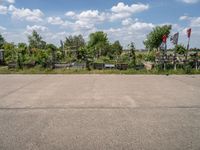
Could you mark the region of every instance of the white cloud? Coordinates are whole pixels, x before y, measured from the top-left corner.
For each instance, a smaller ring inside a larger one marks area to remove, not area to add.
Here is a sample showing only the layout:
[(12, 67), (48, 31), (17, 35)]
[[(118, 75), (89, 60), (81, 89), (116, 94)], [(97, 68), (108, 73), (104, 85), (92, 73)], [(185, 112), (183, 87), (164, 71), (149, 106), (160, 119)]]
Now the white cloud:
[(136, 30), (140, 30), (144, 31), (152, 29), (154, 26), (152, 23), (138, 22), (136, 22), (130, 26), (131, 29)]
[(115, 7), (114, 5), (111, 9), (111, 13), (112, 12), (110, 16), (110, 20), (113, 21), (119, 19), (121, 19), (129, 17), (136, 13), (138, 13), (149, 9), (149, 5), (147, 3), (146, 5), (144, 4), (138, 3), (140, 4), (134, 4), (130, 5), (132, 6), (126, 5), (122, 2), (118, 3)]
[(31, 26), (27, 25), (26, 29), (26, 33), (30, 33), (34, 30), (38, 32), (44, 32), (48, 31), (48, 28), (44, 26), (35, 25)]
[(184, 15), (186, 16), (182, 16), (178, 19), (182, 20), (186, 20), (190, 22), (190, 26), (193, 27), (200, 27), (200, 17), (192, 17), (188, 16)]
[(5, 27), (1, 26), (0, 27), (0, 31), (5, 31), (7, 29)]
[(67, 12), (66, 11), (65, 16), (72, 17), (73, 17), (77, 14), (75, 12), (71, 11)]
[(61, 39), (67, 36), (69, 34), (67, 32), (63, 31), (64, 32), (59, 32), (55, 34), (54, 33), (51, 37), (52, 40), (56, 40)]
[(114, 13), (110, 15), (110, 20), (113, 21), (120, 19), (123, 19), (131, 16), (131, 14), (126, 12), (127, 13)]
[(191, 18), (189, 16), (185, 15), (184, 16), (180, 16), (179, 20), (189, 20)]
[(102, 13), (97, 10), (88, 10), (77, 13), (76, 13), (72, 11), (66, 12), (65, 15), (66, 16), (70, 17), (72, 20), (73, 21), (65, 20), (64, 20), (59, 17), (49, 17), (47, 22), (56, 25), (60, 25), (63, 29), (63, 27), (67, 28), (71, 28), (74, 31), (79, 30), (77, 31), (84, 30), (90, 30), (94, 28), (96, 24), (98, 24), (104, 22), (106, 19), (106, 15), (103, 11)]
[(131, 24), (133, 21), (133, 19), (132, 18), (128, 18), (122, 21), (122, 25), (126, 26)]
[(13, 3), (11, 4), (15, 3), (15, 0), (5, 0), (9, 3)]
[(187, 32), (188, 28), (192, 28), (191, 44), (192, 47), (199, 47), (200, 35), (200, 17), (195, 17), (188, 16), (184, 17), (186, 18), (182, 17), (183, 19), (181, 20), (184, 20), (188, 21), (188, 25), (187, 27), (183, 27), (181, 31), (180, 32), (180, 39), (181, 43), (187, 43)]
[(200, 27), (200, 17), (196, 17), (196, 18), (191, 19), (191, 26), (194, 27)]
[(94, 24), (83, 21), (79, 20), (75, 22), (74, 26), (74, 30), (84, 30), (85, 28), (85, 30), (94, 28)]
[(134, 24), (133, 23), (138, 21), (138, 19), (137, 17), (134, 21), (132, 18), (127, 18), (123, 20), (122, 21), (122, 25), (127, 26), (132, 25), (130, 24)]
[(65, 21), (59, 17), (50, 17), (46, 19), (49, 21), (47, 22), (53, 25), (58, 25), (62, 28), (69, 28), (73, 30), (73, 31), (80, 30), (88, 30), (94, 27), (94, 24), (83, 19), (78, 19), (73, 22), (66, 20)]
[(11, 4), (14, 4), (15, 2), (15, 0), (0, 0), (0, 5), (2, 1), (3, 2)]
[(146, 36), (152, 29), (155, 25), (151, 23), (141, 22), (136, 19), (134, 20), (129, 18), (122, 21), (123, 25), (124, 24), (122, 27), (116, 28), (111, 28), (107, 30), (103, 30), (108, 33), (108, 35), (111, 40), (111, 41), (120, 40), (121, 43), (125, 46), (127, 46), (132, 41), (136, 43), (136, 47), (138, 48), (142, 48), (144, 47), (143, 42), (146, 37)]
[(136, 13), (141, 12), (145, 10), (149, 9), (149, 5), (141, 4), (142, 3), (138, 4), (133, 4), (130, 6), (126, 5), (122, 2), (119, 3), (115, 6), (114, 6), (111, 8), (112, 12), (119, 13), (126, 13), (124, 12), (131, 13)]
[(64, 21), (59, 17), (48, 17), (48, 23), (52, 24), (53, 25), (63, 25), (64, 23)]
[(131, 16), (136, 13), (142, 12), (143, 11), (149, 9), (149, 5), (147, 3), (146, 5), (144, 4), (139, 3), (139, 4), (125, 5), (125, 4), (121, 2), (114, 6), (112, 7), (110, 11), (99, 12), (98, 10), (89, 10), (83, 11), (79, 13), (74, 13), (76, 12), (70, 11), (65, 13), (65, 16), (70, 17), (72, 18), (70, 19), (75, 19), (77, 22), (78, 20), (82, 22), (84, 21), (88, 23), (90, 22), (91, 23), (95, 24), (100, 23), (106, 21), (114, 21), (119, 19), (123, 19)]
[(9, 8), (10, 13), (11, 11), (12, 17), (12, 18), (20, 20), (24, 20), (32, 22), (39, 22), (43, 20), (42, 18), (44, 15), (42, 11), (38, 9), (33, 9), (33, 10), (26, 8), (21, 8), (21, 9), (14, 7), (16, 6), (10, 5)]
[(78, 16), (77, 14), (77, 18), (80, 20), (91, 21), (93, 22), (94, 21), (104, 21), (105, 18), (104, 13), (101, 13), (97, 10), (89, 10), (81, 12)]
[(87, 11), (83, 11), (79, 13), (74, 13), (76, 12), (70, 11), (65, 13), (65, 16), (71, 17), (73, 19), (77, 21), (85, 21), (89, 22), (88, 21), (93, 23), (96, 22), (101, 22), (105, 20), (106, 18), (106, 14), (104, 12), (100, 12), (97, 10), (85, 10)]
[(7, 14), (8, 10), (8, 8), (6, 6), (0, 5), (0, 14)]
[(183, 2), (189, 4), (194, 4), (199, 2), (200, 0), (180, 0)]

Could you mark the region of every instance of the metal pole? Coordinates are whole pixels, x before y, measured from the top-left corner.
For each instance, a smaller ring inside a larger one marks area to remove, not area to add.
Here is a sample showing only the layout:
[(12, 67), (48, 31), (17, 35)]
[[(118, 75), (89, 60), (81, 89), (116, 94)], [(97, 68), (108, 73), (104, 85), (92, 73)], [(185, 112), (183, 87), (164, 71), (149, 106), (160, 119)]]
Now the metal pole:
[(165, 63), (166, 57), (167, 45), (166, 41), (165, 43), (164, 56), (164, 70), (166, 70), (166, 61)]
[(188, 39), (187, 49), (186, 56), (186, 62), (188, 58), (188, 53), (190, 45), (190, 36)]
[[(177, 70), (176, 58), (177, 54), (176, 56), (176, 50), (175, 48), (174, 55), (174, 70)], [(176, 45), (177, 47), (177, 44)]]
[(198, 58), (196, 61), (196, 70), (198, 70)]
[(195, 60), (195, 67), (197, 71), (198, 69), (198, 53), (196, 53)]
[[(174, 55), (174, 70), (177, 70), (177, 55), (176, 50), (175, 48)], [(178, 44), (179, 36), (179, 32), (177, 33), (178, 35), (177, 36), (177, 40), (175, 44), (176, 47)]]

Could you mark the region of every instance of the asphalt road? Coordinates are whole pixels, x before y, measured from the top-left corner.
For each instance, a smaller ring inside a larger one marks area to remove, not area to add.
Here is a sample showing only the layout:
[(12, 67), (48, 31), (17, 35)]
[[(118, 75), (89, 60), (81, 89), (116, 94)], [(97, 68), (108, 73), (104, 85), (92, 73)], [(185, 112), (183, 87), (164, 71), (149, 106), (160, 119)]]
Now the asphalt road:
[(0, 150), (64, 150), (68, 149), (81, 150), (134, 150), (200, 150), (200, 76), (145, 76), (141, 75), (137, 76), (113, 75), (0, 75)]

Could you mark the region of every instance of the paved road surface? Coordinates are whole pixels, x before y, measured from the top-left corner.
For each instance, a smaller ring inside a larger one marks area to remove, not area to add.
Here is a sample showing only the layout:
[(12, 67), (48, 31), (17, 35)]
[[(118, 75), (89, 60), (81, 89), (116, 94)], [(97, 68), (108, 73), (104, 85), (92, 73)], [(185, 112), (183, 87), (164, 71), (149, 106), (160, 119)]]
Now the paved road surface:
[(151, 76), (99, 75), (4, 75), (0, 75), (0, 150), (64, 150), (68, 149), (81, 150), (110, 150), (114, 149), (125, 150), (200, 150), (200, 76)]

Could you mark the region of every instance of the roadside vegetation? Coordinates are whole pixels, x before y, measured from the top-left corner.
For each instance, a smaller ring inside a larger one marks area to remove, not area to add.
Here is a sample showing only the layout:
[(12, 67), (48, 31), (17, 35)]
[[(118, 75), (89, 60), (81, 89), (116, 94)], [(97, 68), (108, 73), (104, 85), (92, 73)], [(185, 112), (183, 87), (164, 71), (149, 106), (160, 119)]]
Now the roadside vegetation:
[[(109, 41), (106, 33), (100, 31), (90, 34), (88, 43), (85, 41), (82, 35), (69, 36), (64, 39), (66, 40), (59, 42), (61, 43), (59, 47), (53, 44), (46, 43), (36, 31), (32, 31), (32, 35), (28, 36), (28, 43), (18, 43), (18, 44), (6, 42), (6, 41), (0, 33), (0, 49), (3, 49), (4, 56), (0, 63), (1, 63), (0, 72), (2, 74), (58, 74), (126, 74), (199, 74), (200, 72), (199, 68), (200, 50), (198, 49), (192, 49), (188, 52), (184, 45), (177, 45), (172, 49), (168, 49), (166, 53), (167, 59), (163, 63), (158, 61), (158, 57), (161, 57), (163, 51), (161, 47), (162, 43), (162, 36), (165, 35), (169, 36), (171, 29), (170, 25), (154, 27), (153, 31), (147, 36), (147, 39), (143, 42), (147, 49), (146, 51), (140, 51), (136, 49), (134, 42), (129, 43), (127, 50), (123, 48), (119, 41), (111, 42)], [(177, 53), (176, 60), (178, 64), (175, 70), (172, 58), (175, 51)], [(185, 60), (185, 54), (189, 54), (187, 60)], [(148, 62), (151, 66), (146, 65)], [(165, 65), (165, 69), (163, 69), (163, 65)]]

